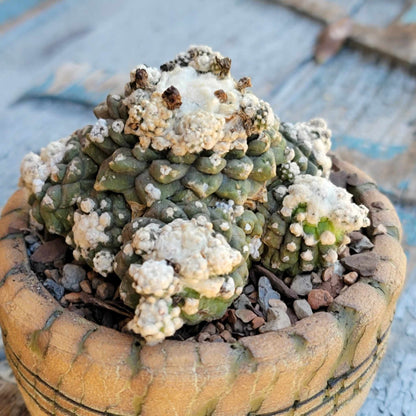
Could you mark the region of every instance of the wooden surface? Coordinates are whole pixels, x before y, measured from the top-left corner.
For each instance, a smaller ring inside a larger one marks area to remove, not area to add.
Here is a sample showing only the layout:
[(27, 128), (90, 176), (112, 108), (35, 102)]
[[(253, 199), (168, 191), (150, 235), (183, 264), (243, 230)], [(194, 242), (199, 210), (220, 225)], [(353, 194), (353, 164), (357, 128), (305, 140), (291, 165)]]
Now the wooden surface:
[[(117, 91), (124, 82), (129, 69), (139, 63), (157, 66), (192, 44), (207, 44), (233, 58), (232, 68), (236, 77), (251, 75), (255, 93), (269, 101), (282, 120), (299, 121), (318, 116), (325, 117), (333, 131), (333, 146), (338, 154), (368, 171), (394, 200), (405, 228), (405, 242), (409, 260), (409, 274), (405, 291), (399, 303), (388, 350), (368, 399), (360, 412), (359, 416), (390, 415), (416, 416), (416, 208), (416, 139), (416, 78), (401, 66), (378, 56), (348, 46), (321, 67), (313, 61), (314, 41), (322, 29), (321, 23), (278, 5), (275, 1), (221, 0), (134, 1), (86, 0), (82, 2), (37, 0), (2, 0), (0, 4), (0, 123), (2, 130), (0, 153), (0, 206), (16, 188), (20, 161), (25, 153), (38, 150), (52, 140), (65, 136), (82, 125), (93, 122), (91, 107), (105, 96), (108, 91)], [(336, 4), (345, 8), (358, 23), (384, 26), (395, 20), (405, 5), (405, 0), (336, 0)], [(410, 10), (401, 20), (412, 24), (416, 14)]]

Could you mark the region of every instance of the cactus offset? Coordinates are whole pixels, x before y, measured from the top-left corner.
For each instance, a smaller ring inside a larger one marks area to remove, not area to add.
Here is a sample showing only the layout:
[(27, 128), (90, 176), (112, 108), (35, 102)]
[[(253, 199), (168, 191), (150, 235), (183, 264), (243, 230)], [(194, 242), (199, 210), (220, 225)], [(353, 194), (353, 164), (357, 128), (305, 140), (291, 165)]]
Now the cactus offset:
[(338, 257), (338, 252), (349, 243), (348, 233), (369, 225), (368, 209), (362, 205), (358, 206), (351, 201), (352, 196), (344, 189), (337, 187), (323, 177), (307, 175), (300, 175), (295, 178), (294, 183), (287, 188), (281, 185), (270, 190), (279, 208), (272, 208), (266, 226), (266, 230), (262, 239), (267, 248), (261, 261), (269, 268), (292, 275), (302, 272), (309, 272), (335, 263)]
[[(205, 46), (194, 46), (158, 69), (142, 65), (133, 68), (122, 95), (111, 95), (94, 109), (97, 122), (77, 131), (68, 138), (50, 144), (37, 155), (31, 153), (23, 160), (21, 185), (29, 188), (32, 223), (39, 228), (44, 226), (50, 232), (64, 236), (77, 260), (83, 261), (103, 276), (115, 272), (120, 279), (120, 294), (125, 303), (136, 311), (127, 327), (152, 344), (170, 336), (185, 323), (192, 324), (221, 317), (246, 284), (251, 262), (259, 262), (281, 275), (313, 270), (334, 262), (350, 231), (368, 225), (365, 209), (352, 204), (347, 193), (331, 184), (328, 179), (331, 162), (327, 154), (331, 144), (329, 131), (324, 121), (319, 119), (297, 124), (281, 123), (269, 105), (250, 92), (251, 78), (232, 79), (231, 60)], [(333, 207), (317, 199), (317, 195), (333, 200)]]

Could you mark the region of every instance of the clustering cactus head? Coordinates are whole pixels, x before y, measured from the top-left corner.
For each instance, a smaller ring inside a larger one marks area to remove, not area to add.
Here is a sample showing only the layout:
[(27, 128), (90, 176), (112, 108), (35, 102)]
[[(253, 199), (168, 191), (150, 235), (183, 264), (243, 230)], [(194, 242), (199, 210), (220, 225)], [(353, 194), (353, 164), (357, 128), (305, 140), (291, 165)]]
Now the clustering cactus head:
[(358, 206), (351, 201), (352, 197), (345, 189), (337, 187), (324, 178), (310, 175), (298, 175), (290, 187), (279, 186), (271, 191), (280, 202), (280, 209), (273, 212), (267, 222), (266, 229), (262, 239), (267, 247), (266, 253), (262, 260), (269, 268), (292, 275), (302, 272), (309, 272), (315, 270), (319, 267), (325, 267), (335, 263), (338, 257), (338, 252), (349, 243), (348, 233), (369, 225), (368, 209), (362, 205)]
[(157, 69), (140, 64), (132, 70), (123, 95), (109, 95), (105, 102), (95, 107), (96, 123), (78, 130), (69, 137), (50, 144), (37, 155), (31, 153), (23, 159), (21, 184), (31, 190), (32, 224), (65, 237), (77, 260), (82, 260), (103, 276), (115, 272), (120, 279), (120, 295), (126, 304), (135, 309), (135, 318), (127, 325), (130, 330), (141, 335), (149, 343), (156, 343), (171, 335), (185, 323), (192, 324), (221, 317), (246, 283), (251, 262), (256, 261), (281, 274), (312, 270), (336, 261), (336, 253), (347, 240), (347, 232), (368, 225), (366, 210), (353, 204), (346, 192), (337, 188), (327, 180), (332, 162), (327, 155), (331, 143), (329, 131), (324, 121), (317, 119), (298, 124), (280, 123), (269, 104), (261, 100), (250, 91), (251, 81), (246, 77), (236, 81), (230, 74), (231, 60), (205, 46), (196, 46)]

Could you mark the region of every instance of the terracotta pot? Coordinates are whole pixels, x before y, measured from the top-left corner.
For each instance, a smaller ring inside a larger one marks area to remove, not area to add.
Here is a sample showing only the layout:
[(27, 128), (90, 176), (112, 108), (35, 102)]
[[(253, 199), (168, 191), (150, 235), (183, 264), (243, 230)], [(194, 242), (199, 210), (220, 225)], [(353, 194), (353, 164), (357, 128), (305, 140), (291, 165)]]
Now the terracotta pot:
[(361, 278), (337, 297), (328, 312), (319, 312), (284, 330), (245, 338), (234, 344), (166, 341), (157, 346), (141, 348), (136, 338), (92, 323), (62, 308), (45, 289), (30, 268), (21, 229), (27, 227), (28, 209), (23, 191), (16, 192), (5, 206), (0, 224), (0, 319), (7, 356), (31, 415), (78, 415), (82, 416), (105, 415), (117, 416), (214, 415), (234, 416), (251, 414), (262, 415), (354, 415), (365, 399), (384, 350), (397, 299), (404, 283), (406, 259), (399, 242), (402, 234), (400, 223), (392, 204), (377, 190), (373, 180), (352, 166), (339, 162), (348, 173), (349, 190), (355, 195), (356, 201), (369, 206), (373, 231), (381, 223), (388, 233), (373, 237), (376, 268), (371, 276)]

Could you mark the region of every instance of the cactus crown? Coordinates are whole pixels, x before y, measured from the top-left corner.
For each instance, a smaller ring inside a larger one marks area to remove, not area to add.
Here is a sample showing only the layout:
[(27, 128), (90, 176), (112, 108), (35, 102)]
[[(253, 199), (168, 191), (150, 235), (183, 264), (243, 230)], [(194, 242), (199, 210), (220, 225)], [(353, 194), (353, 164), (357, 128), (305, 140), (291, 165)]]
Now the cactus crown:
[(259, 262), (277, 273), (294, 275), (299, 272), (313, 270), (336, 261), (338, 252), (348, 241), (347, 233), (368, 224), (366, 208), (352, 203), (349, 194), (328, 182), (331, 161), (327, 154), (330, 147), (330, 131), (323, 120), (317, 119), (298, 124), (280, 123), (269, 104), (256, 97), (249, 89), (251, 81), (246, 77), (236, 81), (230, 74), (231, 60), (205, 46), (195, 46), (158, 69), (140, 65), (132, 70), (123, 95), (109, 95), (106, 101), (95, 108), (97, 122), (45, 147), (39, 155), (30, 152), (21, 164), (21, 184), (30, 190), (31, 218), (34, 226), (65, 237), (77, 260), (84, 261), (102, 276), (115, 272), (120, 279), (120, 294), (125, 303), (135, 309), (135, 316), (127, 327), (152, 345), (171, 335), (185, 323), (192, 324), (221, 317), (246, 284), (251, 261)]

